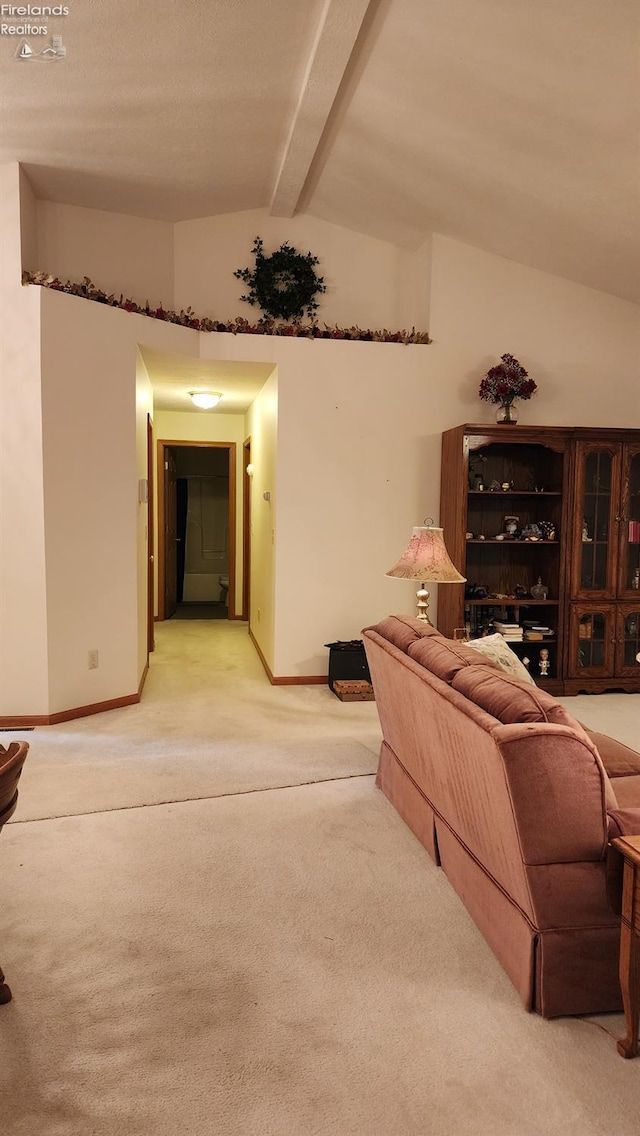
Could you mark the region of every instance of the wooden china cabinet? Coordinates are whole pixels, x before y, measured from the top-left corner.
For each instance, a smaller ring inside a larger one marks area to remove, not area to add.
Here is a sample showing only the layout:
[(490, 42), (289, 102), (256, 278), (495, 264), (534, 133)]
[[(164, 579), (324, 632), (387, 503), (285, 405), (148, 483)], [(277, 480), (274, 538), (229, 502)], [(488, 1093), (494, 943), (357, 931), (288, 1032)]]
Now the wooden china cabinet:
[(616, 690), (640, 692), (640, 430), (481, 424), (465, 424), (443, 433), (440, 522), (451, 559), (467, 580), (466, 585), (442, 585), (438, 596), (438, 627), (447, 637), (463, 627), (472, 638), (495, 629), (494, 622), (522, 627), (525, 638), (509, 640), (509, 646), (525, 660), (537, 684), (556, 694)]

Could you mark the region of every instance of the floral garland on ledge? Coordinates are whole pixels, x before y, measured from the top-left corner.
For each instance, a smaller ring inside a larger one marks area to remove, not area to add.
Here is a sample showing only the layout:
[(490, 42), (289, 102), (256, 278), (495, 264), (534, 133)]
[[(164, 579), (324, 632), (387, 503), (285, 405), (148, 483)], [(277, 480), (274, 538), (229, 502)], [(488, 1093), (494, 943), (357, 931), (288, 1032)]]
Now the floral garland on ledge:
[(107, 293), (96, 287), (88, 277), (84, 277), (82, 283), (68, 281), (64, 283), (58, 278), (44, 272), (23, 271), (22, 285), (32, 284), (53, 289), (109, 306), (200, 331), (299, 337), (317, 339), (386, 342), (409, 344), (428, 344), (432, 342), (427, 332), (418, 332), (414, 329), (397, 331), (362, 329), (356, 326), (348, 328), (315, 324), (280, 323), (272, 319), (264, 319), (252, 324), (240, 316), (230, 321), (220, 321), (197, 317), (189, 307), (177, 313), (162, 307), (153, 308), (147, 303), (143, 306), (128, 298)]

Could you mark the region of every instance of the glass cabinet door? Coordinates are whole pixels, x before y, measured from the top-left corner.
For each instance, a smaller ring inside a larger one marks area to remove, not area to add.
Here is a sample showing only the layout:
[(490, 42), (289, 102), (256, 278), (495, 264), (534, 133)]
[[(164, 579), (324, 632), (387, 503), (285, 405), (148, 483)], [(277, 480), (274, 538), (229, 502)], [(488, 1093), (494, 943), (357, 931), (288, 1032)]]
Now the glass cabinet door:
[(637, 604), (627, 603), (619, 605), (617, 644), (618, 657), (616, 663), (616, 674), (627, 677), (640, 677), (640, 598)]
[(595, 677), (606, 677), (613, 674), (616, 643), (616, 610), (615, 605), (577, 604), (572, 606), (570, 645), (569, 674), (574, 677), (586, 676)]
[(620, 503), (617, 498), (619, 482), (620, 451), (618, 446), (599, 446), (595, 444), (579, 443), (577, 449), (577, 503), (575, 521), (575, 539), (579, 554), (575, 559), (577, 576), (574, 580), (574, 595), (614, 597), (616, 585), (616, 564), (618, 557), (618, 518)]
[(619, 515), (620, 543), (618, 594), (623, 597), (631, 599), (635, 597), (640, 605), (640, 445), (624, 446), (622, 481), (623, 486), (621, 507)]

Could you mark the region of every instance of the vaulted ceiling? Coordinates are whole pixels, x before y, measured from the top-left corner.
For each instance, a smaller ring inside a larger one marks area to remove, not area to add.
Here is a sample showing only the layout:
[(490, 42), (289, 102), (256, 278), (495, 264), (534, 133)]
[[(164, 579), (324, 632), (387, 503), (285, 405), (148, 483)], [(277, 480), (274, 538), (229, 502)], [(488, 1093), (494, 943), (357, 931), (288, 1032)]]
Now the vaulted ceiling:
[(22, 161), (39, 198), (160, 219), (177, 220), (260, 207), (286, 217), (300, 211), (414, 249), (433, 231), (640, 303), (640, 83), (638, 65), (640, 6), (636, 0), (170, 0), (133, 4), (128, 0), (70, 0), (68, 16), (8, 20), (9, 24), (47, 24), (47, 37), (26, 37), (35, 53), (60, 34), (67, 52), (63, 58), (16, 58), (25, 36), (0, 36), (0, 161)]

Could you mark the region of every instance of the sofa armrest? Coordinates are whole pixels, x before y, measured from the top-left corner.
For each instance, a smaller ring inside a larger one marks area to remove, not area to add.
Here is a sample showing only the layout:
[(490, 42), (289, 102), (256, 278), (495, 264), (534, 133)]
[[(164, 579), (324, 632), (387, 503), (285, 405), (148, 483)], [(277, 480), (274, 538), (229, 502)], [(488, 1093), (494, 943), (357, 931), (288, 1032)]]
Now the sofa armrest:
[[(606, 878), (607, 896), (610, 907), (618, 916), (622, 913), (622, 889), (624, 858), (618, 850), (609, 844), (607, 851), (606, 870)], [(608, 810), (608, 833), (610, 842), (619, 836), (630, 835), (640, 835), (640, 807)]]
[(608, 810), (608, 837), (610, 841), (620, 836), (629, 835), (640, 835), (640, 807), (627, 807)]

